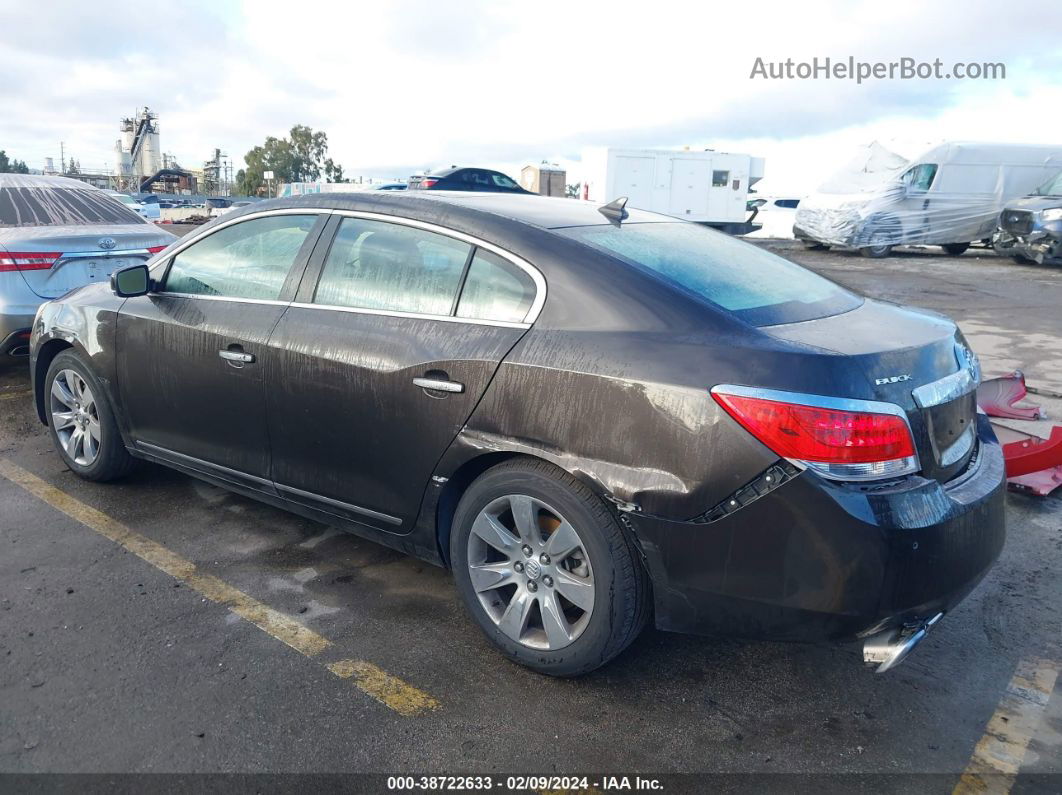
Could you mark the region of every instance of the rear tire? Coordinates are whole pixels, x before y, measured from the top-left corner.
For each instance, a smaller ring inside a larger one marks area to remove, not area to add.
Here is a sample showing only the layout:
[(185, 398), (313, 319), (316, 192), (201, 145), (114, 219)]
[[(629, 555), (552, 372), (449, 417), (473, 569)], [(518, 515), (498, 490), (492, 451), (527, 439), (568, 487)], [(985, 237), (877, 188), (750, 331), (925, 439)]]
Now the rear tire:
[(611, 660), (634, 640), (647, 622), (650, 606), (650, 582), (633, 541), (627, 537), (612, 508), (576, 478), (545, 462), (521, 458), (504, 462), (481, 475), (465, 492), (455, 513), (450, 543), (451, 560), (459, 593), (467, 608), (490, 641), (512, 660), (543, 674), (568, 677), (587, 673)]
[(81, 478), (93, 481), (107, 481), (119, 478), (129, 473), (135, 464), (135, 459), (127, 452), (104, 389), (91, 369), (80, 355), (70, 349), (59, 353), (50, 364), (44, 383), (44, 400), (50, 433), (54, 445), (68, 467)]
[(955, 243), (942, 245), (942, 249), (949, 255), (954, 256), (960, 256), (968, 249), (970, 244), (968, 243)]

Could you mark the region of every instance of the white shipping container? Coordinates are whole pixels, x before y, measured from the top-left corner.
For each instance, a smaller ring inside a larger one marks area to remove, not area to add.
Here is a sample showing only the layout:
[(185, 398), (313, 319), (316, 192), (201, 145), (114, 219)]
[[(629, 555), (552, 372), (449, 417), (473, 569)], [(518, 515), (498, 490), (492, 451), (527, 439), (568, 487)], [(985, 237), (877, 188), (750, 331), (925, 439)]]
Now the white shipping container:
[(581, 165), (583, 198), (603, 204), (622, 196), (628, 197), (627, 206), (661, 213), (738, 232), (750, 230), (742, 229), (749, 214), (746, 207), (750, 187), (763, 178), (765, 160), (745, 154), (705, 151), (604, 148), (584, 149)]

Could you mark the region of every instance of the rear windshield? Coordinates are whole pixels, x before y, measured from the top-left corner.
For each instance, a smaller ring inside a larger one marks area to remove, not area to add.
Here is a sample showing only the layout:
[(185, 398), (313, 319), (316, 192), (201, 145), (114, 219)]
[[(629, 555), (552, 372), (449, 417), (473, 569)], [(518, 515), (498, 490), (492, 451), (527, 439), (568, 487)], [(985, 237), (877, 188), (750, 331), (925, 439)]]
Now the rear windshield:
[(573, 227), (554, 230), (561, 234), (584, 243), (652, 273), (712, 304), (728, 311), (749, 324), (761, 326), (805, 321), (849, 311), (859, 306), (863, 299), (827, 280), (791, 262), (755, 246), (709, 228), (686, 222), (665, 222)]
[(102, 191), (64, 188), (24, 187), (0, 188), (0, 227), (89, 225), (140, 224), (146, 222), (139, 215)]

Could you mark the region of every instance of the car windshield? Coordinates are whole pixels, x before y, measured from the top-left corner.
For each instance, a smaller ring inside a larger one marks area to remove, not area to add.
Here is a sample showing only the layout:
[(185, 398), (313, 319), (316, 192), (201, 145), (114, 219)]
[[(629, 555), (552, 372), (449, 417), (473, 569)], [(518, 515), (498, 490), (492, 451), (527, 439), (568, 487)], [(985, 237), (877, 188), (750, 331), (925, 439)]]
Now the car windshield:
[(859, 306), (863, 299), (845, 290), (834, 283), (774, 254), (720, 232), (682, 221), (572, 227), (555, 230), (561, 234), (618, 257), (628, 263), (646, 270), (753, 325), (762, 326), (805, 321), (849, 311)]
[(1059, 172), (1056, 176), (1046, 182), (1037, 189), (1036, 195), (1049, 196), (1058, 196), (1062, 195), (1062, 172)]
[(0, 188), (0, 227), (136, 224), (146, 223), (139, 215), (114, 200), (103, 191), (82, 189), (33, 187), (16, 187), (12, 188)]

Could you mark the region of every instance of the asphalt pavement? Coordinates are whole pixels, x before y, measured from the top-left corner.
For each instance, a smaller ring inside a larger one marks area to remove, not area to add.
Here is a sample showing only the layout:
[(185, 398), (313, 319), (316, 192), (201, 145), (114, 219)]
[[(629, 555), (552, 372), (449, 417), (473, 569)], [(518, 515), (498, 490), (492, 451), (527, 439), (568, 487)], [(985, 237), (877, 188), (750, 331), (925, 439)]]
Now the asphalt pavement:
[[(118, 484), (83, 483), (65, 468), (30, 406), (28, 375), (18, 367), (0, 375), (0, 773), (166, 773), (589, 774), (597, 789), (608, 789), (602, 775), (688, 774), (686, 779), (666, 779), (671, 791), (701, 791), (705, 775), (759, 773), (763, 788), (792, 788), (811, 774), (868, 774), (891, 791), (973, 791), (973, 773), (992, 774), (991, 786), (1025, 791), (1059, 791), (1062, 771), (1062, 497), (1008, 496), (1008, 539), (1000, 561), (976, 591), (938, 626), (906, 663), (885, 675), (863, 668), (858, 645), (804, 645), (689, 637), (648, 630), (612, 665), (577, 680), (557, 680), (530, 673), (497, 655), (463, 612), (448, 573), (376, 545), (149, 464)], [(881, 262), (833, 252), (806, 252), (791, 241), (766, 241), (766, 245), (871, 296), (939, 309), (961, 321), (989, 376), (1022, 366), (1032, 385), (1062, 393), (1062, 269), (1022, 265), (974, 251), (956, 259), (912, 250)], [(827, 788), (850, 791), (859, 777), (826, 779)]]

